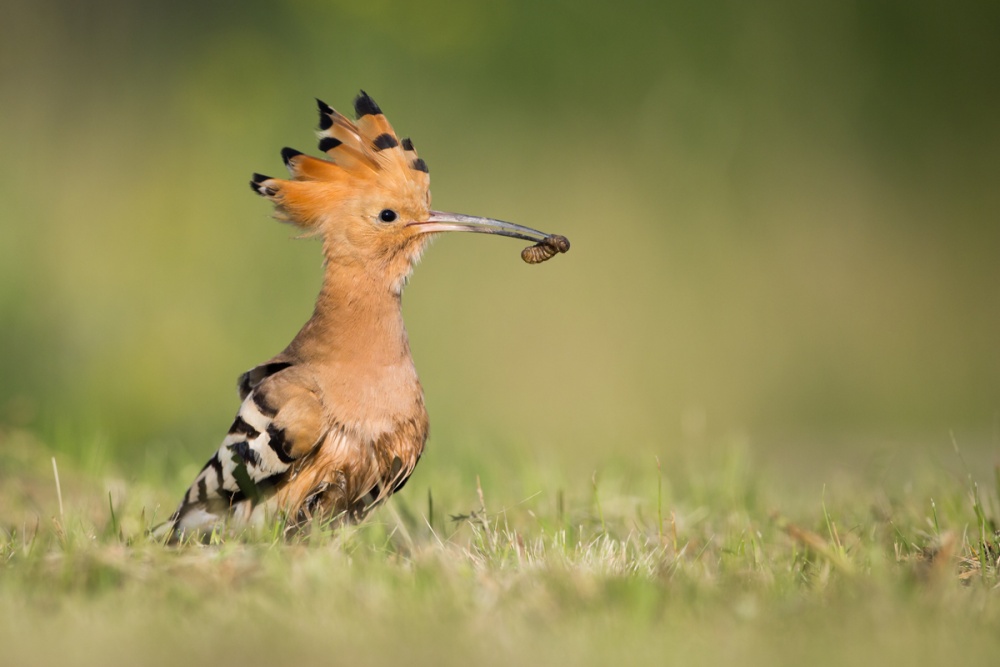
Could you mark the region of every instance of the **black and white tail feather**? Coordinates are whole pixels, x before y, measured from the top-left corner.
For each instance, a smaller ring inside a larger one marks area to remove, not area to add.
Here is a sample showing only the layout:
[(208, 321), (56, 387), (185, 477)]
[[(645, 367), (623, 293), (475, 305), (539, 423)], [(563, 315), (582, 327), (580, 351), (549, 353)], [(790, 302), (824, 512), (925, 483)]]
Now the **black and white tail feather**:
[(258, 505), (269, 497), (280, 480), (288, 474), (297, 457), (292, 454), (283, 429), (278, 424), (279, 409), (268, 404), (263, 383), (292, 364), (272, 363), (259, 366), (243, 374), (239, 380), (239, 392), (243, 401), (232, 425), (217, 451), (207, 462), (185, 494), (178, 508), (168, 520), (153, 530), (153, 536), (174, 541), (193, 534), (207, 534), (231, 520), (246, 523)]
[(175, 537), (212, 530), (231, 518), (248, 520), (254, 508), (267, 497), (279, 479), (288, 472), (294, 460), (283, 451), (280, 432), (275, 429), (271, 420), (256, 402), (257, 395), (252, 391), (243, 402), (233, 424), (218, 450), (207, 462), (186, 493), (179, 507), (166, 523), (156, 529), (154, 535)]

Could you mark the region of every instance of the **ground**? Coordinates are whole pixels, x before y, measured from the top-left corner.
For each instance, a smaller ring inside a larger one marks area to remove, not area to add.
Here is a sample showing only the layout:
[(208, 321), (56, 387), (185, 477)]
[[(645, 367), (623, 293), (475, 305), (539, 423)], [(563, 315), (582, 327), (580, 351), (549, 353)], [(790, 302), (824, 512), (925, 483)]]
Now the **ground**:
[(485, 486), (474, 474), (453, 484), (429, 471), (430, 484), (420, 478), (361, 526), (283, 541), (271, 533), (221, 535), (209, 546), (164, 547), (145, 536), (174, 501), (167, 483), (149, 476), (118, 480), (24, 432), (8, 431), (0, 444), (11, 463), (0, 470), (0, 644), (5, 664), (111, 665), (200, 663), (227, 664), (497, 664), (897, 664), (984, 663), (1000, 651), (997, 514), (1000, 487), (981, 488), (970, 475), (944, 473), (934, 466), (911, 470), (903, 482), (846, 476), (810, 499), (751, 466), (745, 452), (733, 448), (720, 457), (666, 470), (653, 461), (639, 475), (616, 469), (598, 472), (571, 489), (545, 488), (506, 505), (501, 500), (547, 474), (537, 470)]

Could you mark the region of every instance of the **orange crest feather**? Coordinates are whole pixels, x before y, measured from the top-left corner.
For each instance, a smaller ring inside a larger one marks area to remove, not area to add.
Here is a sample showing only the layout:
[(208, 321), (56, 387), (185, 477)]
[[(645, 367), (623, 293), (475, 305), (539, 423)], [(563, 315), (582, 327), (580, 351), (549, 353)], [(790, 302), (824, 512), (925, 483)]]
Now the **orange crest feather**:
[(253, 191), (274, 202), (278, 219), (309, 229), (316, 227), (329, 212), (331, 201), (342, 200), (364, 189), (395, 186), (426, 193), (429, 189), (429, 173), (425, 162), (418, 157), (411, 141), (405, 137), (401, 142), (379, 107), (367, 93), (362, 90), (353, 103), (358, 121), (353, 122), (317, 98), (320, 117), (319, 132), (319, 150), (326, 154), (326, 159), (309, 156), (290, 148), (282, 149), (282, 157), (291, 177), (289, 181), (254, 173), (251, 185)]

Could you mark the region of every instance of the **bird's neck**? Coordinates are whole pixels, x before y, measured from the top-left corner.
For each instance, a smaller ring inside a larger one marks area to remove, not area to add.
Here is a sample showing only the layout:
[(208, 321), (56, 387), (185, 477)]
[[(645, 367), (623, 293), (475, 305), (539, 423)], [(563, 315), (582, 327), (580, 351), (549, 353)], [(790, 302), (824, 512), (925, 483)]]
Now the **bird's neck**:
[(307, 366), (312, 374), (326, 410), (336, 416), (341, 427), (366, 442), (372, 442), (414, 420), (425, 424), (426, 415), (421, 388), (412, 359), (402, 317), (399, 292), (383, 275), (362, 271), (350, 271), (331, 263), (327, 267), (322, 288), (313, 315), (281, 356), (294, 364)]
[(402, 365), (412, 366), (408, 341), (402, 317), (400, 295), (384, 277), (362, 270), (328, 264), (325, 271), (323, 284), (312, 316), (289, 347), (289, 351), (299, 358), (321, 364), (349, 365), (374, 369)]

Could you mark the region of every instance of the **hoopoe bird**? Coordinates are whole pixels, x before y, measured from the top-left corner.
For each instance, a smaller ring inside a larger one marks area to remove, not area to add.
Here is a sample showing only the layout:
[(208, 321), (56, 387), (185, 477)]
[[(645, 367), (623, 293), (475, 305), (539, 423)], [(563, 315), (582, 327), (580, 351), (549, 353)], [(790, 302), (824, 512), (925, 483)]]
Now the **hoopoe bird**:
[(429, 169), (408, 138), (399, 139), (374, 100), (363, 91), (354, 100), (355, 122), (319, 100), (319, 149), (326, 158), (316, 158), (286, 147), (280, 152), (291, 177), (287, 181), (254, 173), (251, 188), (274, 204), (277, 218), (321, 239), (325, 263), (322, 286), (312, 315), (284, 351), (241, 375), (237, 385), (242, 404), (222, 444), (199, 473), (170, 519), (153, 533), (174, 541), (188, 535), (205, 535), (223, 527), (262, 523), (266, 517), (283, 517), (290, 528), (319, 521), (357, 521), (407, 482), (425, 447), (429, 425), (422, 389), (413, 363), (401, 311), (401, 291), (430, 238), (442, 232), (481, 232), (536, 242), (521, 253), (524, 261), (535, 264), (570, 248), (565, 237), (550, 235), (505, 221), (430, 210)]

